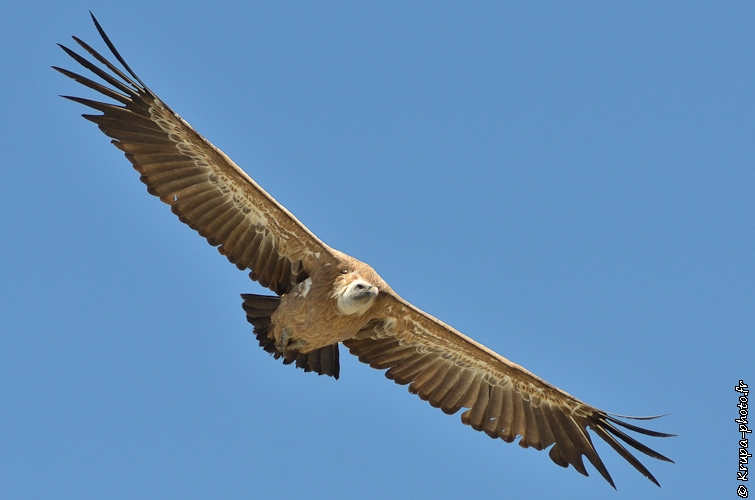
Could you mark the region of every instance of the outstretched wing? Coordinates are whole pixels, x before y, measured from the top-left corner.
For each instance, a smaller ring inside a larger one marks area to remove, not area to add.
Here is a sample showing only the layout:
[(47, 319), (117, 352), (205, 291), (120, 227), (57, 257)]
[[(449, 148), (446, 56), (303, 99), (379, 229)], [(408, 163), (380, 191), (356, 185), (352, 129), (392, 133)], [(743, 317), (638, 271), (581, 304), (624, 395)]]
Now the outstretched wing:
[[(376, 369), (388, 369), (385, 376), (401, 385), (410, 384), (408, 390), (449, 415), (467, 407), (461, 416), (462, 422), (495, 438), (510, 442), (520, 435), (520, 446), (541, 450), (553, 445), (548, 454), (556, 464), (566, 468), (570, 464), (580, 473), (588, 475), (582, 460), (583, 454), (611, 485), (615, 485), (594, 447), (587, 429), (591, 429), (639, 471), (657, 485), (657, 480), (616, 438), (645, 454), (664, 461), (672, 461), (627, 435), (618, 426), (653, 437), (667, 437), (672, 435), (648, 430), (619, 420), (617, 415), (607, 413), (584, 403), (408, 303), (396, 295), (386, 295), (382, 300), (382, 314), (362, 329), (356, 337), (343, 342), (358, 359)], [(638, 417), (643, 420), (657, 417)]]
[(123, 72), (78, 37), (72, 38), (108, 71), (103, 69), (66, 47), (60, 45), (73, 59), (104, 81), (108, 86), (62, 68), (54, 67), (59, 72), (121, 104), (117, 105), (77, 97), (63, 96), (104, 113), (100, 115), (82, 115), (98, 126), (126, 156), (140, 174), (149, 192), (168, 204), (180, 220), (196, 230), (240, 269), (249, 269), (251, 278), (280, 295), (286, 293), (310, 274), (315, 261), (335, 262), (332, 251), (223, 153), (198, 133), (154, 94), (130, 69), (95, 19), (92, 15), (95, 26), (112, 53), (128, 74)]

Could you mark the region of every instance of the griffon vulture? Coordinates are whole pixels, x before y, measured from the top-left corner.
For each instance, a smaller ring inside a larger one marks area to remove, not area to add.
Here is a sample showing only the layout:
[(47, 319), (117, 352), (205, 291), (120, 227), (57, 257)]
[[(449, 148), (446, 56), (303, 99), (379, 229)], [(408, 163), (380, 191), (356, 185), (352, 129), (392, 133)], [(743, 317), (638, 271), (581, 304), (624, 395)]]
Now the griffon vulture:
[(339, 342), (346, 346), (359, 360), (385, 372), (389, 378), (449, 415), (465, 408), (460, 420), (474, 429), (510, 443), (519, 437), (519, 446), (541, 450), (550, 447), (549, 456), (557, 464), (588, 475), (581, 457), (585, 456), (614, 488), (613, 480), (595, 450), (588, 429), (592, 430), (643, 475), (658, 485), (651, 472), (618, 440), (651, 457), (665, 461), (672, 461), (628, 435), (618, 427), (656, 438), (671, 436), (619, 420), (630, 418), (645, 420), (657, 417), (626, 417), (602, 411), (575, 398), (405, 301), (368, 265), (328, 246), (321, 241), (232, 161), (164, 103), (131, 70), (92, 15), (97, 30), (125, 73), (77, 37), (72, 37), (101, 67), (62, 45), (62, 50), (108, 85), (58, 67), (54, 69), (117, 103), (111, 104), (78, 97), (63, 96), (103, 113), (83, 117), (97, 124), (139, 172), (148, 192), (167, 204), (180, 220), (194, 229), (241, 270), (250, 270), (250, 278), (273, 291), (275, 296), (242, 294), (244, 311), (262, 348), (284, 363), (339, 378)]

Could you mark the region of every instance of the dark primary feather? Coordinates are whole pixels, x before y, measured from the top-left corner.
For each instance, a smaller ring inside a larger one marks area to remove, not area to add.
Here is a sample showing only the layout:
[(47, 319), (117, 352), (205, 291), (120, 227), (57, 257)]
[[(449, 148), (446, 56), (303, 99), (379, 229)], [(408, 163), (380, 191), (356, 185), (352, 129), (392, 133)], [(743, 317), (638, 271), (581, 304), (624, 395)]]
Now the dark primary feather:
[[(132, 70), (121, 56), (112, 43), (93, 14), (90, 12), (91, 18), (98, 32), (110, 50), (117, 59), (129, 73), (135, 79), (140, 83), (142, 87), (146, 88), (146, 86)], [(97, 58), (106, 65), (111, 66), (104, 58)], [(129, 79), (116, 69), (115, 70), (120, 76), (126, 80)]]

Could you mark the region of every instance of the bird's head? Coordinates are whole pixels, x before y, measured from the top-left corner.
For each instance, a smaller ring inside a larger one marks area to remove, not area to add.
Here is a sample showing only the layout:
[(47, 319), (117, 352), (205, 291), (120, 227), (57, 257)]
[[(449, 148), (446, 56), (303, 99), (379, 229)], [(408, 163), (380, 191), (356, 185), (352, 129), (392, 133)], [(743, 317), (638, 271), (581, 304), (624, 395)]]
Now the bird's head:
[(355, 314), (361, 316), (371, 307), (379, 293), (378, 288), (363, 278), (356, 272), (345, 270), (335, 280), (332, 296), (337, 300), (337, 308), (340, 313), (344, 315), (351, 315)]

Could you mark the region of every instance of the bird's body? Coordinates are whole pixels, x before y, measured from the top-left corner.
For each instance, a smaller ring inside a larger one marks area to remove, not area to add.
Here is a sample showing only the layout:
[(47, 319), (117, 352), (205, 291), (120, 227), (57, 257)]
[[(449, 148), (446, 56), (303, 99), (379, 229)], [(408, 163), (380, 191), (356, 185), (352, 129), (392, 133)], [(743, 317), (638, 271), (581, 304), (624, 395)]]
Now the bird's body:
[[(371, 320), (385, 312), (386, 294), (390, 289), (387, 285), (371, 267), (340, 252), (332, 252), (339, 257), (335, 263), (328, 262), (314, 267), (318, 270), (282, 297), (280, 305), (272, 317), (272, 333), (278, 345), (285, 331), (289, 336), (289, 344), (295, 345), (298, 351), (305, 353), (330, 345), (341, 343), (356, 336)], [(344, 296), (349, 297), (359, 294), (360, 290), (365, 290), (364, 300), (344, 305)], [(374, 289), (374, 295), (369, 294)]]
[(274, 292), (274, 296), (242, 294), (244, 309), (262, 348), (284, 363), (339, 378), (339, 343), (374, 368), (387, 369), (386, 376), (450, 415), (464, 408), (462, 423), (508, 443), (520, 437), (519, 445), (540, 450), (550, 448), (549, 457), (562, 468), (571, 465), (585, 476), (584, 455), (612, 486), (613, 481), (594, 447), (587, 429), (592, 430), (641, 473), (658, 485), (654, 477), (619, 441), (659, 460), (671, 461), (620, 430), (617, 426), (652, 437), (670, 436), (628, 423), (620, 418), (650, 419), (656, 417), (621, 417), (595, 408), (566, 393), (402, 299), (370, 266), (332, 248), (322, 242), (223, 153), (193, 129), (154, 94), (130, 69), (95, 20), (95, 25), (116, 59), (124, 66), (125, 73), (81, 40), (74, 38), (106, 71), (69, 49), (62, 47), (72, 58), (106, 82), (108, 86), (59, 67), (61, 73), (121, 104), (116, 105), (75, 97), (68, 98), (104, 113), (100, 115), (84, 115), (108, 135), (133, 165), (150, 192), (169, 205), (180, 220), (199, 232), (237, 267), (251, 271), (249, 277)]

